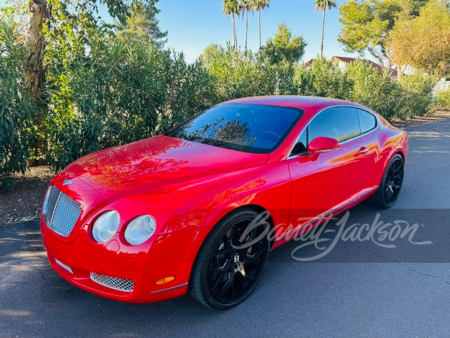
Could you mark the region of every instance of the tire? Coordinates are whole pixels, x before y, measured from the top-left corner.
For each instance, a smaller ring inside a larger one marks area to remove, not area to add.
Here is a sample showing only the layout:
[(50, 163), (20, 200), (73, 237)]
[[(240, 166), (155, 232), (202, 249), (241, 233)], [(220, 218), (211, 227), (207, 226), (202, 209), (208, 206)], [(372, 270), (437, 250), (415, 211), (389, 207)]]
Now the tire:
[(375, 207), (382, 209), (386, 209), (390, 208), (394, 205), (397, 200), (401, 190), (403, 184), (404, 174), (404, 165), (405, 165), (403, 157), (399, 154), (396, 154), (391, 160), (388, 165), (384, 174), (380, 185), (375, 194), (368, 199), (369, 203)]
[[(191, 273), (189, 286), (191, 295), (198, 301), (208, 307), (219, 310), (227, 310), (241, 303), (253, 292), (261, 278), (265, 269), (270, 249), (270, 242), (266, 233), (270, 226), (267, 222), (256, 227), (248, 233), (242, 242), (239, 241), (245, 228), (258, 217), (259, 213), (249, 208), (243, 208), (224, 217), (210, 232), (199, 251)], [(244, 248), (239, 248), (241, 243), (246, 243), (251, 246)]]

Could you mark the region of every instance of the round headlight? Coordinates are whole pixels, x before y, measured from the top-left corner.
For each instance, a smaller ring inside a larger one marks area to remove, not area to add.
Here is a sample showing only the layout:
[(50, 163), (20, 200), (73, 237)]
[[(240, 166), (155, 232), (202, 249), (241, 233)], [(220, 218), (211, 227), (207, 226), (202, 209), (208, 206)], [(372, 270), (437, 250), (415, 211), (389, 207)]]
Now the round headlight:
[(107, 211), (98, 217), (95, 222), (92, 230), (92, 234), (94, 238), (97, 242), (103, 243), (107, 241), (112, 238), (117, 231), (120, 223), (120, 217), (117, 211)]
[(132, 220), (128, 225), (125, 231), (125, 238), (128, 243), (134, 245), (138, 245), (144, 242), (150, 238), (154, 233), (156, 229), (156, 221), (153, 216), (147, 215), (142, 215)]

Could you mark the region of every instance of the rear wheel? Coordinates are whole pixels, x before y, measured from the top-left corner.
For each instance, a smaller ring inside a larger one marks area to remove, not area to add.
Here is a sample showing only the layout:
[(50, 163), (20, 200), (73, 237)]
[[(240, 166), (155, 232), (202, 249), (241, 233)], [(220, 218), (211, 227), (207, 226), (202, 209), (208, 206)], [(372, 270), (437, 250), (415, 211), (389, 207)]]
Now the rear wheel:
[(381, 183), (377, 191), (369, 200), (370, 203), (379, 208), (387, 209), (393, 206), (397, 200), (401, 190), (403, 184), (404, 174), (404, 159), (400, 154), (396, 154), (391, 160), (388, 166), (384, 175)]
[(266, 234), (268, 225), (266, 222), (253, 228), (244, 236), (245, 229), (260, 215), (255, 211), (251, 209), (242, 209), (227, 216), (218, 223), (207, 237), (199, 252), (191, 274), (190, 287), (190, 292), (198, 301), (207, 306), (215, 309), (224, 310), (234, 307), (247, 298), (255, 288), (261, 278), (267, 262), (270, 248), (270, 243)]

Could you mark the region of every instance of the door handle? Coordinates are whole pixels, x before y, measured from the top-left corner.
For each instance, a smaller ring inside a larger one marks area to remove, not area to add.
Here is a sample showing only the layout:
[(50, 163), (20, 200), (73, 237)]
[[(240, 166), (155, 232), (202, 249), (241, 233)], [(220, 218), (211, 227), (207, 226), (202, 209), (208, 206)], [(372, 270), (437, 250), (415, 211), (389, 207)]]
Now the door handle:
[(365, 147), (361, 147), (358, 152), (359, 154), (363, 155), (369, 152), (369, 148)]

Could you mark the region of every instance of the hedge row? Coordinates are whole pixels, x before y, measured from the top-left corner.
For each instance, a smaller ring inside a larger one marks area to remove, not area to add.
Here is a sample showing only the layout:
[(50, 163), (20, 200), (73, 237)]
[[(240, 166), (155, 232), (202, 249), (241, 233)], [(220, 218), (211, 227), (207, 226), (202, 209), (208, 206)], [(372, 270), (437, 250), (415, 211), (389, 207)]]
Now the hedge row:
[[(78, 158), (94, 151), (134, 141), (164, 132), (191, 116), (219, 102), (240, 97), (267, 95), (310, 95), (346, 99), (358, 102), (374, 109), (388, 119), (413, 117), (427, 112), (432, 102), (431, 95), (434, 80), (424, 75), (405, 76), (399, 81), (391, 81), (388, 75), (379, 72), (364, 61), (358, 61), (349, 66), (345, 72), (333, 63), (317, 59), (307, 70), (304, 66), (288, 64), (271, 65), (259, 56), (238, 54), (230, 48), (217, 48), (195, 64), (188, 64), (180, 53), (155, 48), (150, 41), (122, 41), (110, 32), (96, 30), (84, 35), (81, 41), (72, 41), (65, 51), (53, 48), (50, 42), (46, 54), (47, 73), (45, 98), (47, 107), (44, 121), (39, 122), (45, 124), (45, 146), (40, 156), (50, 163), (56, 171)], [(37, 108), (27, 96), (23, 88), (24, 81), (22, 72), (23, 48), (9, 23), (2, 20), (0, 27), (0, 177), (25, 170), (33, 142), (33, 119)]]

